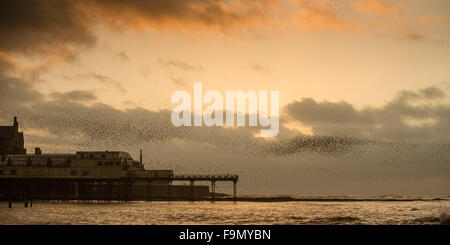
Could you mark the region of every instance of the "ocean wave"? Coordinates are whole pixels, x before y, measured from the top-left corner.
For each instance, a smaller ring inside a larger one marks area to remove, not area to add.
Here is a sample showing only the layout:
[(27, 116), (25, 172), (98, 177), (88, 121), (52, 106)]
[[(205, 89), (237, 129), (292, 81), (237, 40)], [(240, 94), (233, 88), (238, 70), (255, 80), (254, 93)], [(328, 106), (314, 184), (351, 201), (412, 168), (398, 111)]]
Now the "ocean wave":
[(408, 224), (423, 225), (450, 225), (450, 216), (448, 213), (444, 212), (442, 213), (441, 213), (439, 217), (435, 216), (430, 216), (418, 218), (415, 219), (410, 222), (408, 222)]
[(428, 216), (428, 217), (417, 218), (408, 223), (408, 224), (419, 225), (435, 225), (440, 224), (440, 220), (439, 217), (432, 216)]
[(306, 222), (306, 224), (310, 224), (327, 225), (337, 225), (342, 224), (340, 225), (356, 224), (360, 224), (361, 219), (356, 217), (350, 216), (334, 216), (332, 217), (326, 217), (316, 218)]
[(440, 224), (445, 225), (450, 225), (450, 215), (444, 212), (442, 213), (441, 214), (439, 218)]
[[(258, 202), (407, 202), (418, 201), (431, 202), (448, 201), (448, 198), (438, 197), (422, 197), (400, 196), (335, 196), (312, 196), (290, 195), (242, 195), (236, 199), (239, 201)], [(227, 196), (226, 197), (222, 197), (222, 199), (231, 199), (231, 197)]]

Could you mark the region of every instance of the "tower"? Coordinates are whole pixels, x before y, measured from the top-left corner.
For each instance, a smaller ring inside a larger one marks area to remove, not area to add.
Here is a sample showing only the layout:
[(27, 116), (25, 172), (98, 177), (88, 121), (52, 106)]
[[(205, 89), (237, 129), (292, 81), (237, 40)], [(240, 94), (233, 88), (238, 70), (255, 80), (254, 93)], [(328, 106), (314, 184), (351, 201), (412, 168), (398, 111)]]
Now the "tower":
[(24, 147), (24, 141), (23, 132), (19, 132), (18, 130), (19, 124), (17, 120), (17, 117), (14, 117), (14, 121), (12, 126), (0, 126), (0, 155), (16, 154), (17, 155), (26, 154), (26, 150)]

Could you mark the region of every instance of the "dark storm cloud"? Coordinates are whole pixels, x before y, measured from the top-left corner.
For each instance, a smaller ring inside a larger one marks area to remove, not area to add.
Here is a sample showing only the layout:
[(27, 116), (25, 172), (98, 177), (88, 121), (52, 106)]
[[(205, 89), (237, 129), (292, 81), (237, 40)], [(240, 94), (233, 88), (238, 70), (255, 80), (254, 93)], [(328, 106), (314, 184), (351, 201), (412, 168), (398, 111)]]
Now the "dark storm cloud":
[[(324, 135), (346, 135), (362, 137), (381, 138), (399, 140), (419, 140), (442, 141), (447, 142), (450, 138), (450, 106), (446, 91), (439, 86), (432, 86), (421, 90), (413, 91), (406, 90), (401, 92), (392, 100), (381, 107), (373, 108), (365, 108), (358, 110), (352, 105), (346, 102), (317, 102), (311, 98), (306, 98), (300, 101), (293, 102), (285, 107), (285, 111), (291, 118), (311, 127), (315, 134)], [(441, 100), (447, 100), (443, 102)]]
[(130, 28), (140, 29), (150, 27), (159, 29), (164, 28), (178, 28), (183, 29), (188, 24), (198, 25), (203, 27), (222, 30), (248, 23), (260, 23), (266, 18), (267, 12), (275, 2), (270, 0), (260, 1), (237, 0), (233, 1), (172, 0), (161, 1), (157, 0), (131, 0), (127, 1), (115, 0), (82, 0), (78, 1), (60, 0), (41, 1), (37, 0), (20, 0), (16, 1), (0, 1), (0, 51), (30, 54), (54, 54), (68, 57), (69, 62), (77, 53), (76, 49), (79, 45), (92, 46), (96, 43), (96, 37), (92, 29), (96, 24), (101, 23), (111, 27)]
[(95, 38), (88, 27), (86, 14), (75, 6), (76, 1), (54, 0), (44, 1), (34, 0), (20, 1), (0, 1), (0, 50), (7, 52), (13, 52), (30, 54), (39, 53), (50, 53), (67, 51), (66, 44), (79, 44), (90, 45), (95, 42)]

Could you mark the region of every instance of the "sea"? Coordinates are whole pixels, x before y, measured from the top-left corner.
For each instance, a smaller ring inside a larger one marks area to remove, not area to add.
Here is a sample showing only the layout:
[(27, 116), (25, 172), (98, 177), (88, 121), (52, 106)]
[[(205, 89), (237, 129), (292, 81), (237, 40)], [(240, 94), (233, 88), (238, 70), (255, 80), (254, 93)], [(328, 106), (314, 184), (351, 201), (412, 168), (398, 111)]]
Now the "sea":
[(305, 198), (293, 201), (239, 201), (235, 203), (228, 201), (220, 201), (213, 203), (206, 201), (199, 201), (192, 203), (180, 201), (169, 202), (165, 201), (151, 202), (142, 201), (126, 202), (107, 202), (33, 202), (33, 206), (25, 208), (23, 202), (14, 202), (10, 209), (7, 202), (0, 202), (0, 225), (195, 225), (199, 224), (204, 225), (273, 225), (380, 225), (437, 225), (450, 223), (450, 199), (440, 198), (424, 199), (384, 198), (370, 199), (338, 198), (334, 197), (311, 201)]

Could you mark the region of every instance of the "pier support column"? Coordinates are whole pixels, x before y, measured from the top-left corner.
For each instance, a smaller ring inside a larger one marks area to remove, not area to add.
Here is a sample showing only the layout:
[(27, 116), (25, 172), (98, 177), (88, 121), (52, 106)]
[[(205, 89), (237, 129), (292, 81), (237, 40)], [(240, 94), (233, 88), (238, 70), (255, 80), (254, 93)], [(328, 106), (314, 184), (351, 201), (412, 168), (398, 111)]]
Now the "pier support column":
[(146, 201), (151, 201), (151, 195), (152, 181), (151, 179), (147, 179), (147, 185), (146, 192), (147, 190), (146, 197)]
[(215, 180), (212, 180), (211, 183), (211, 203), (215, 203)]
[(237, 197), (236, 182), (237, 181), (233, 181), (233, 202), (236, 203)]
[(133, 184), (131, 180), (129, 178), (126, 183), (126, 187), (127, 199), (126, 201), (128, 202), (132, 201), (132, 184)]
[(8, 206), (8, 208), (12, 208), (12, 201), (9, 201)]
[(190, 193), (189, 200), (191, 203), (194, 202), (195, 198), (194, 187), (194, 180), (190, 180), (190, 190), (189, 195)]
[(101, 200), (102, 183), (103, 182), (98, 181), (96, 183), (96, 188), (97, 202), (100, 202)]
[(172, 200), (172, 181), (170, 178), (168, 181), (168, 202), (170, 203)]

